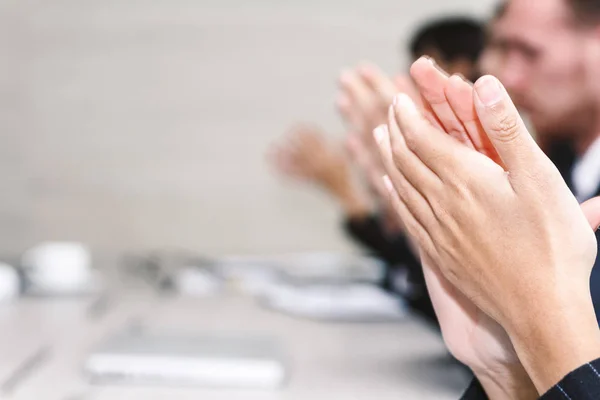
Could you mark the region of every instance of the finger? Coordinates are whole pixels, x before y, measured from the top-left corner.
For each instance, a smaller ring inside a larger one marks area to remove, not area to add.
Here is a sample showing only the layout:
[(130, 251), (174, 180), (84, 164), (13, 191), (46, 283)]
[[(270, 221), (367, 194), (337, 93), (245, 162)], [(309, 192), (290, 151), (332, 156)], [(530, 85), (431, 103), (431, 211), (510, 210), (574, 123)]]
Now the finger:
[(292, 177), (298, 177), (302, 176), (303, 170), (293, 158), (283, 153), (274, 153), (272, 157), (271, 161), (278, 171), (283, 174)]
[(281, 155), (297, 164), (304, 163), (306, 148), (304, 142), (300, 133), (297, 132), (291, 135), (286, 144), (285, 148), (281, 147)]
[(418, 247), (422, 249), (426, 252), (435, 254), (435, 250), (434, 243), (430, 235), (423, 225), (419, 221), (411, 212), (409, 208), (402, 200), (394, 184), (388, 175), (385, 175), (382, 180), (385, 189), (389, 197), (389, 202), (399, 218), (403, 226), (408, 232), (416, 243)]
[(398, 93), (403, 93), (409, 96), (411, 99), (417, 106), (431, 125), (442, 130), (442, 125), (435, 114), (429, 103), (425, 101), (418, 89), (413, 79), (408, 75), (400, 75), (394, 78), (394, 81), (398, 89)]
[(274, 162), (281, 162), (279, 161), (293, 158), (293, 152), (289, 145), (290, 144), (283, 145), (285, 144), (279, 144), (275, 145), (272, 145), (268, 151), (267, 154), (268, 159)]
[[(397, 150), (396, 159), (398, 163), (407, 163), (401, 167), (409, 171), (422, 171), (426, 169), (443, 181), (450, 181), (454, 179), (458, 171), (463, 171), (465, 166), (461, 160), (461, 156), (471, 151), (463, 145), (443, 132), (432, 127), (429, 123), (417, 109), (414, 103), (406, 95), (400, 94), (396, 96), (393, 108), (393, 112), (390, 116), (390, 126), (399, 126), (404, 145), (400, 141), (393, 147)], [(409, 178), (415, 187), (423, 190), (423, 179), (418, 175), (414, 176), (411, 174)]]
[[(360, 112), (364, 116), (370, 115), (375, 106), (375, 104), (373, 93), (365, 83), (365, 82), (356, 72), (349, 70), (343, 72), (340, 78), (340, 84), (343, 91), (353, 105), (354, 112)], [(371, 121), (366, 121), (364, 122), (368, 123)], [(363, 126), (362, 128), (367, 128)]]
[[(388, 119), (388, 124), (390, 141), (394, 165), (398, 168), (413, 186), (417, 188), (422, 195), (426, 198), (433, 193), (440, 187), (442, 183), (441, 179), (416, 156), (408, 147), (405, 138), (397, 121), (395, 105), (393, 105), (389, 108)], [(406, 95), (401, 96), (408, 99)]]
[(374, 159), (373, 155), (368, 151), (360, 137), (356, 134), (352, 134), (348, 137), (347, 146), (352, 157), (366, 178), (369, 188), (377, 197), (382, 203), (388, 203), (388, 198), (387, 191), (383, 186), (383, 182), (380, 177), (385, 173), (382, 167), (379, 158), (379, 154), (377, 154), (377, 159)]
[(365, 122), (362, 117), (361, 113), (357, 112), (354, 105), (349, 97), (346, 93), (341, 93), (338, 97), (336, 101), (336, 105), (339, 112), (344, 119), (346, 123), (355, 129), (361, 129), (365, 126)]
[(502, 161), (480, 123), (475, 109), (473, 97), (473, 86), (463, 78), (457, 75), (453, 75), (448, 80), (444, 92), (450, 106), (453, 110), (455, 114), (465, 128), (476, 150), (487, 156), (503, 167)]
[(349, 134), (346, 140), (346, 146), (352, 158), (358, 165), (361, 169), (365, 170), (366, 164), (367, 166), (369, 154), (365, 147), (360, 138), (357, 134)]
[(600, 229), (600, 197), (596, 197), (584, 202), (581, 206), (582, 210), (591, 226), (594, 231)]
[(378, 98), (380, 105), (386, 109), (391, 103), (398, 90), (393, 81), (382, 71), (376, 66), (371, 64), (367, 64), (359, 67), (359, 72), (365, 82), (371, 90), (378, 94)]
[(473, 148), (475, 148), (464, 126), (456, 115), (447, 100), (444, 92), (448, 79), (448, 75), (442, 71), (435, 65), (431, 59), (425, 57), (421, 57), (411, 65), (411, 75), (415, 81), (420, 92), (427, 103), (429, 103), (438, 120), (444, 128), (445, 132), (467, 146)]
[(413, 80), (409, 75), (398, 75), (393, 78), (393, 81), (397, 89), (396, 93), (397, 92), (401, 92), (407, 94), (415, 103), (419, 108), (423, 107), (422, 101), (422, 97)]
[(477, 113), (482, 126), (501, 159), (509, 172), (527, 171), (538, 167), (538, 163), (532, 160), (539, 159), (541, 151), (528, 131), (511, 99), (505, 89), (497, 79), (489, 75), (481, 78), (474, 84), (474, 102)]
[(401, 200), (406, 206), (417, 221), (426, 229), (434, 229), (438, 225), (434, 213), (430, 204), (426, 199), (411, 183), (405, 176), (402, 170), (398, 168), (394, 161), (394, 157), (395, 150), (392, 149), (391, 140), (391, 134), (385, 125), (381, 125), (373, 132), (379, 147), (384, 168)]

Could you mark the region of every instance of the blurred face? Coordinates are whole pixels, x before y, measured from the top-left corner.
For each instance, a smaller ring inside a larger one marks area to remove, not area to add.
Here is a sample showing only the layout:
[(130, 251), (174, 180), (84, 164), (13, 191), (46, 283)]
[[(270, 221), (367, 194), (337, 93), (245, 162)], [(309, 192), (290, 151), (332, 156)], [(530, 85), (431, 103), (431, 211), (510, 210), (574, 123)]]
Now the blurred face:
[(585, 48), (584, 52), (585, 56), (585, 62), (587, 67), (586, 72), (590, 84), (590, 88), (595, 94), (599, 105), (600, 103), (600, 79), (597, 78), (600, 77), (600, 27), (591, 27), (585, 43)]
[(586, 30), (577, 28), (564, 0), (511, 0), (505, 13), (492, 27), (490, 44), (483, 57), (482, 67), (487, 69), (486, 73), (493, 73), (502, 81), (521, 110), (527, 113), (538, 134), (542, 137), (562, 137), (582, 134), (595, 123), (595, 100), (586, 73), (588, 60), (585, 55)]

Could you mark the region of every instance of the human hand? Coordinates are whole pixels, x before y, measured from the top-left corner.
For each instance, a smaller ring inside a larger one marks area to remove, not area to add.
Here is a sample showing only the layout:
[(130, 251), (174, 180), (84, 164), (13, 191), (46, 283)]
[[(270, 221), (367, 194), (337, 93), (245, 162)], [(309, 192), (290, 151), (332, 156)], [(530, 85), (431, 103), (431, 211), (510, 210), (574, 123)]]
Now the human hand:
[(371, 64), (364, 64), (356, 68), (342, 71), (339, 78), (340, 92), (337, 102), (338, 108), (342, 117), (352, 130), (360, 133), (367, 142), (372, 140), (369, 136), (374, 128), (385, 121), (388, 108), (392, 101), (394, 96), (399, 90), (394, 81), (376, 66)]
[(359, 169), (371, 192), (377, 201), (377, 208), (386, 233), (393, 235), (403, 234), (405, 231), (402, 222), (394, 211), (391, 203), (389, 200), (388, 192), (381, 178), (383, 174), (383, 169), (377, 153), (377, 158), (374, 158), (373, 153), (366, 145), (361, 135), (354, 133), (349, 133), (346, 139), (346, 146), (353, 162)]
[(271, 162), (279, 172), (289, 177), (315, 183), (323, 188), (340, 201), (348, 215), (363, 215), (369, 212), (368, 202), (361, 190), (354, 182), (350, 165), (344, 154), (342, 147), (337, 148), (326, 140), (323, 133), (317, 128), (305, 125), (299, 125), (292, 130), (283, 143), (273, 146), (269, 156)]
[[(595, 238), (584, 215), (556, 169), (531, 138), (506, 93), (495, 78), (483, 77), (475, 86), (473, 101), (479, 122), (491, 140), (507, 171), (491, 159), (460, 144), (441, 129), (425, 119), (415, 104), (406, 96), (400, 95), (389, 115), (387, 136), (380, 134), (380, 143), (396, 209), (423, 252), (440, 270), (443, 276), (508, 331), (521, 361), (541, 393), (574, 368), (600, 355), (597, 326), (589, 294), (589, 276), (596, 252)], [(557, 337), (569, 337), (559, 346), (568, 353), (557, 348)]]
[[(439, 320), (444, 339), (451, 353), (458, 359), (472, 369), (486, 390), (489, 397), (506, 399), (515, 398), (537, 398), (537, 392), (515, 353), (513, 346), (505, 330), (451, 284), (440, 271), (435, 261), (423, 254), (422, 263), (428, 290)], [(443, 129), (447, 129), (447, 133), (469, 148), (476, 149), (481, 153), (498, 163), (502, 163), (498, 155), (478, 121), (473, 104), (472, 85), (458, 76), (449, 77), (432, 63), (430, 59), (423, 58), (414, 63), (411, 69), (411, 74), (423, 100), (420, 109), (431, 125)]]
[(364, 64), (356, 68), (343, 71), (340, 77), (340, 94), (338, 98), (337, 105), (341, 115), (354, 133), (347, 138), (347, 146), (354, 161), (362, 170), (366, 177), (372, 191), (379, 199), (380, 210), (389, 232), (403, 232), (403, 227), (401, 222), (394, 213), (388, 198), (387, 192), (381, 181), (381, 177), (384, 173), (378, 149), (372, 135), (373, 128), (386, 121), (387, 111), (396, 93), (400, 92), (409, 93), (415, 102), (420, 103), (420, 96), (410, 76), (406, 75), (399, 75), (393, 78), (388, 77), (383, 71), (373, 64)]
[[(441, 273), (433, 261), (425, 256), (422, 262), (428, 290), (439, 320), (445, 342), (453, 355), (475, 372), (487, 391), (491, 398), (537, 398), (537, 393), (517, 357), (508, 336), (502, 327), (484, 313), (450, 283)], [(443, 73), (424, 60), (414, 65), (411, 72), (418, 88), (411, 87), (413, 99), (422, 99), (418, 89), (424, 94), (421, 109), (430, 121), (437, 126), (457, 126), (451, 131), (457, 139), (470, 148), (477, 148), (486, 155), (500, 161), (494, 148), (489, 144), (489, 140), (477, 122), (472, 99), (472, 87), (457, 76), (450, 79)], [(371, 134), (367, 139), (358, 133), (348, 138), (348, 144), (356, 164), (360, 166), (375, 192), (379, 195), (383, 209), (393, 211), (388, 190), (385, 187), (381, 178), (385, 174), (378, 147), (365, 145), (364, 141), (375, 143)], [(462, 106), (459, 110), (460, 122), (456, 120), (452, 111), (448, 112), (450, 106), (447, 101), (444, 105), (446, 86), (453, 103)], [(388, 214), (388, 219), (403, 224), (397, 213)], [(384, 107), (389, 111), (389, 103)]]

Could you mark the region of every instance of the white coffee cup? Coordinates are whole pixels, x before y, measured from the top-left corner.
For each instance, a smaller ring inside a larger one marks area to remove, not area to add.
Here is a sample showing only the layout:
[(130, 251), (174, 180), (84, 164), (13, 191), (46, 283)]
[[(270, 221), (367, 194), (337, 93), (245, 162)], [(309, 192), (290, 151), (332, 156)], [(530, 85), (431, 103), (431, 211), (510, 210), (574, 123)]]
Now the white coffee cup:
[(27, 251), (22, 258), (22, 264), (26, 272), (31, 283), (39, 289), (61, 292), (62, 291), (76, 291), (84, 288), (89, 284), (91, 277), (91, 256), (90, 252), (86, 246), (80, 243), (74, 242), (46, 242), (38, 245)]

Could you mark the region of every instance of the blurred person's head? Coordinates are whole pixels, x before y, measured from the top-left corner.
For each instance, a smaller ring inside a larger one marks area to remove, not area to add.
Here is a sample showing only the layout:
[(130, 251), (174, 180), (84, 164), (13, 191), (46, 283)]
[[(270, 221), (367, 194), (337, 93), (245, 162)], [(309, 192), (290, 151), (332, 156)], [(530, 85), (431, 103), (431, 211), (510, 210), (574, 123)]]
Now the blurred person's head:
[(479, 70), (481, 74), (488, 74), (498, 76), (498, 71), (502, 61), (502, 53), (497, 46), (489, 45), (488, 41), (492, 34), (496, 24), (503, 15), (505, 11), (507, 3), (505, 1), (501, 1), (495, 9), (493, 14), (486, 27), (486, 43), (478, 60)]
[(485, 42), (485, 33), (483, 25), (476, 20), (460, 17), (439, 19), (428, 23), (420, 28), (414, 36), (410, 44), (410, 50), (413, 61), (424, 55), (432, 57), (443, 69), (452, 74), (459, 73), (470, 79), (478, 78), (477, 62)]
[(600, 100), (600, 64), (600, 0), (568, 0), (571, 6), (575, 17), (579, 24), (581, 29), (586, 30), (588, 34), (586, 37), (584, 52), (590, 86), (596, 95), (596, 99)]
[(494, 58), (493, 72), (505, 85), (520, 108), (527, 113), (541, 140), (570, 139), (580, 151), (584, 151), (598, 133), (597, 128), (600, 116), (595, 88), (590, 79), (590, 58), (588, 54), (590, 40), (598, 40), (600, 36), (591, 28), (600, 22), (600, 18), (595, 19), (592, 14), (600, 15), (600, 0), (509, 0), (493, 24), (489, 41), (490, 51), (500, 57)]

